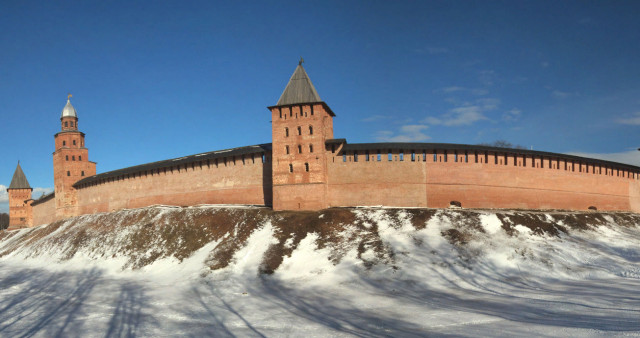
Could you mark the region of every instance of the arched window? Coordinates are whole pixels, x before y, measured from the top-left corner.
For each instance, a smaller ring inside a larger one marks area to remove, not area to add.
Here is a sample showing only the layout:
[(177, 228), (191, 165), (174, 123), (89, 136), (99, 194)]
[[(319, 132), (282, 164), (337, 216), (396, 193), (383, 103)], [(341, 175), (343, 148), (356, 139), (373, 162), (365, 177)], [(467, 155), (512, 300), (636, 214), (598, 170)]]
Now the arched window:
[(313, 127), (311, 126), (309, 126), (309, 134), (312, 135), (313, 135)]
[(66, 146), (66, 141), (63, 141), (63, 146)]
[(74, 122), (70, 122), (70, 127), (74, 127)]
[(76, 140), (71, 141), (73, 142), (73, 145), (76, 145)]
[(65, 158), (66, 161), (70, 160), (69, 159), (68, 155), (66, 155)]
[(82, 161), (82, 157), (80, 155), (78, 158), (79, 161)]
[(65, 121), (65, 127), (68, 127), (68, 121)]

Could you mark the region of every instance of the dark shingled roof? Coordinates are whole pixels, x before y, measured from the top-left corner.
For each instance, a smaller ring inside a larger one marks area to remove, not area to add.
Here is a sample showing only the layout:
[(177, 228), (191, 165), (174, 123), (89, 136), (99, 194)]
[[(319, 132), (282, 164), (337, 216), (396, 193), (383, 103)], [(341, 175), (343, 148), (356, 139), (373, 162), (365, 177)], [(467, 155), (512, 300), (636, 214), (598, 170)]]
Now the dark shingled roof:
[(105, 179), (117, 177), (128, 174), (138, 173), (155, 169), (164, 168), (206, 160), (228, 157), (245, 155), (258, 153), (263, 154), (271, 152), (271, 143), (221, 150), (198, 154), (172, 159), (149, 163), (125, 168), (103, 173), (88, 177), (76, 182), (73, 186), (77, 188), (85, 184), (96, 182)]
[(524, 155), (552, 157), (576, 161), (587, 162), (601, 165), (627, 169), (632, 171), (639, 172), (640, 168), (632, 165), (598, 159), (588, 158), (572, 155), (540, 151), (521, 149), (506, 148), (476, 145), (455, 144), (441, 143), (357, 143), (351, 144), (347, 143), (345, 139), (328, 139), (325, 144), (340, 144), (344, 143), (343, 151), (388, 150), (402, 150), (406, 151), (417, 150), (437, 150), (478, 151), (482, 152), (487, 151), (505, 154), (520, 154)]
[(55, 197), (55, 192), (51, 192), (51, 193), (42, 196), (36, 200), (30, 205), (34, 206), (43, 203), (52, 199)]
[(277, 106), (286, 105), (291, 105), (305, 103), (311, 103), (322, 102), (316, 90), (303, 67), (299, 64), (290, 79), (277, 104)]
[(31, 188), (23, 171), (18, 161), (18, 164), (13, 176), (12, 180), (8, 189), (31, 189)]

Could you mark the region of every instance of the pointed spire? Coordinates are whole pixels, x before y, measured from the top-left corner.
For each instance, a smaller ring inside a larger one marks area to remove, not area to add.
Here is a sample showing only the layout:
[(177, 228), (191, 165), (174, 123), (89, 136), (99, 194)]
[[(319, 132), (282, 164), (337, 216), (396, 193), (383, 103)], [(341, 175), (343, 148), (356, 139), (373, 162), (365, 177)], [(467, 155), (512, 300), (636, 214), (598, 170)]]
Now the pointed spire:
[(61, 118), (66, 117), (73, 117), (77, 118), (77, 114), (75, 108), (71, 105), (70, 100), (71, 94), (68, 94), (68, 100), (65, 106), (62, 111)]
[(301, 57), (298, 65), (290, 79), (277, 104), (277, 106), (294, 104), (309, 103), (322, 102), (317, 92), (302, 65), (304, 61)]
[(31, 188), (23, 171), (21, 168), (19, 161), (15, 171), (9, 187), (6, 189), (31, 189)]

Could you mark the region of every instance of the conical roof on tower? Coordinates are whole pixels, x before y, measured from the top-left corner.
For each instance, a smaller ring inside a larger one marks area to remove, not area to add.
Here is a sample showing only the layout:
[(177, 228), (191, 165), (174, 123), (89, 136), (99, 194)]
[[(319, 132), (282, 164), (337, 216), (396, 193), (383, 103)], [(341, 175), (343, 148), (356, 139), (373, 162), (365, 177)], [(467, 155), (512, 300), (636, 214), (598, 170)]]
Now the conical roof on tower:
[(297, 104), (322, 102), (316, 90), (302, 65), (302, 60), (301, 60), (290, 79), (276, 106)]
[(6, 189), (31, 189), (31, 188), (23, 171), (21, 168), (19, 161), (15, 171), (9, 187)]
[(71, 96), (69, 93), (68, 100), (62, 111), (61, 118), (66, 117), (73, 117), (77, 118), (77, 113), (75, 109), (70, 102), (70, 98)]

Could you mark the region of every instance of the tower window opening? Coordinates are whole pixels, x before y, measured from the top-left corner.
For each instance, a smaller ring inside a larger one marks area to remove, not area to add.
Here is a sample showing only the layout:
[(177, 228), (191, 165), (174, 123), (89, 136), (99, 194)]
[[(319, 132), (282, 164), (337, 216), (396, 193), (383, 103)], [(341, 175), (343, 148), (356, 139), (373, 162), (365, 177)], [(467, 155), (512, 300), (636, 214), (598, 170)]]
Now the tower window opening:
[(298, 135), (302, 135), (301, 128), (299, 125), (297, 128)]
[(292, 173), (293, 171), (293, 165), (291, 164), (289, 164), (289, 172)]
[(285, 145), (286, 153), (287, 154), (289, 154), (290, 153), (288, 144), (286, 147)]
[(309, 134), (312, 135), (313, 135), (313, 127), (311, 126), (309, 126)]
[(305, 163), (305, 168), (306, 172), (309, 172), (309, 163)]
[(412, 152), (411, 155), (411, 161), (414, 162), (415, 162), (415, 152)]
[(289, 137), (289, 130), (286, 126), (285, 129), (285, 137)]
[(457, 164), (458, 160), (458, 155), (457, 151), (454, 151), (454, 162), (456, 162)]
[(469, 152), (465, 151), (465, 157), (463, 158), (465, 158), (464, 162), (467, 163), (468, 163), (468, 153)]
[(313, 106), (312, 104), (310, 107), (310, 113), (312, 117), (314, 115), (314, 111)]
[(388, 161), (392, 161), (393, 157), (392, 152), (390, 149), (388, 152)]
[(74, 140), (72, 141), (73, 145), (76, 145), (76, 140)]
[(72, 161), (75, 161), (75, 155), (72, 156)]
[(447, 162), (448, 159), (447, 156), (448, 158), (447, 154), (448, 156), (446, 149), (444, 152), (444, 162)]
[(279, 116), (281, 120), (282, 118), (282, 112), (280, 108), (279, 110)]
[(70, 127), (74, 127), (74, 122), (70, 122)]
[(63, 146), (66, 146), (66, 141), (63, 141)]
[(84, 171), (81, 171), (81, 176), (85, 176)]
[(311, 144), (309, 144), (309, 152), (312, 153), (313, 153), (313, 145)]
[(370, 161), (370, 154), (368, 150), (365, 152), (365, 161), (368, 162)]
[(78, 156), (78, 160), (81, 161), (82, 161), (82, 157), (80, 156)]
[(433, 162), (437, 162), (437, 152), (434, 152), (433, 155)]
[(423, 154), (422, 158), (423, 156), (422, 161), (425, 162), (426, 162), (427, 157), (426, 150), (423, 150)]
[(354, 162), (358, 162), (358, 152), (356, 151), (354, 151)]
[(67, 155), (65, 155), (65, 160), (68, 161), (69, 160), (69, 156)]
[(504, 157), (504, 165), (507, 165), (508, 159), (507, 154), (505, 154)]
[(70, 176), (70, 171), (67, 171), (67, 176)]
[(302, 153), (302, 146), (300, 145), (298, 145), (298, 153)]
[(292, 107), (289, 107), (289, 114), (290, 112), (289, 116), (292, 117), (293, 117)]
[(478, 155), (477, 151), (474, 151), (475, 159), (475, 163), (478, 163)]
[(68, 121), (65, 121), (65, 127), (68, 127)]

